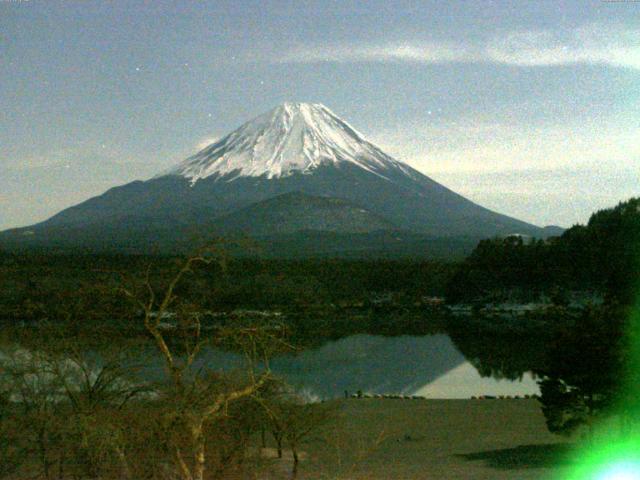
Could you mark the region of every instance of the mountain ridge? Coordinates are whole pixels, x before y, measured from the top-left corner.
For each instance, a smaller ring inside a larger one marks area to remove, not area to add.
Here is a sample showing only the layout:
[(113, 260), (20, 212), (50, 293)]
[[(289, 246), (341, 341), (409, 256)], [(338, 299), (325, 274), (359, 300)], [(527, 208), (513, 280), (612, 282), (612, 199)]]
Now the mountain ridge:
[[(474, 203), (407, 165), (386, 154), (325, 107), (318, 104), (285, 104), (253, 119), (184, 161), (146, 181), (136, 181), (109, 189), (104, 193), (62, 211), (45, 221), (30, 227), (0, 233), (0, 246), (9, 244), (27, 247), (45, 247), (53, 243), (71, 248), (138, 248), (161, 244), (168, 249), (185, 243), (186, 235), (177, 232), (196, 231), (202, 233), (234, 235), (251, 229), (252, 224), (265, 226), (252, 230), (255, 235), (278, 235), (278, 223), (289, 236), (298, 231), (336, 231), (348, 249), (348, 232), (367, 233), (381, 229), (411, 232), (425, 238), (482, 238), (513, 234), (546, 237), (548, 232), (544, 229), (493, 211)], [(280, 197), (278, 203), (268, 201)], [(277, 211), (269, 211), (276, 204)]]

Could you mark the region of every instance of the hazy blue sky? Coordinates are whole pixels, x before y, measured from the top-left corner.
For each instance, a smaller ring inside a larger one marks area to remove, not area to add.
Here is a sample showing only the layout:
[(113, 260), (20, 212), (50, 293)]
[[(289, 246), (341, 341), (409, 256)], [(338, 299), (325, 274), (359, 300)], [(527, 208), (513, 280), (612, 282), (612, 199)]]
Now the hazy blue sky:
[(0, 0), (0, 228), (30, 224), (116, 185), (151, 176), (195, 152), (202, 143), (221, 136), (245, 121), (287, 100), (322, 102), (391, 154), (473, 200), (491, 208), (539, 224), (585, 222), (590, 212), (640, 193), (640, 3), (631, 1), (388, 1), (197, 1)]

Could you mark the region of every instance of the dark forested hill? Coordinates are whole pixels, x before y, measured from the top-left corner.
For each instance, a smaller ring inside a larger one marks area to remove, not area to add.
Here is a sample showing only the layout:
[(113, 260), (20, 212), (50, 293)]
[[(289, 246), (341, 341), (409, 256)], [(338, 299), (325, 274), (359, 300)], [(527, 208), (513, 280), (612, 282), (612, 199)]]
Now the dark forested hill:
[(576, 225), (559, 236), (544, 240), (525, 241), (520, 237), (484, 240), (462, 264), (446, 290), (451, 301), (465, 301), (484, 299), (503, 299), (508, 296), (515, 296), (520, 299), (536, 297), (542, 293), (560, 296), (567, 290), (592, 290), (624, 300), (628, 299), (640, 282), (640, 198), (633, 198), (614, 207), (593, 213), (587, 225)]

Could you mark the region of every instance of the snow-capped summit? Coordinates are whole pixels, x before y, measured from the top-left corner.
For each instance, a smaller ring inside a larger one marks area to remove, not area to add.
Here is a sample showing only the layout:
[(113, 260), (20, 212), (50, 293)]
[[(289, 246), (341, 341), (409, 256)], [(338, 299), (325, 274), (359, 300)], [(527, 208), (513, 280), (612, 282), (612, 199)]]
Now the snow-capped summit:
[(164, 172), (158, 176), (179, 176), (187, 178), (193, 183), (206, 177), (224, 178), (227, 182), (240, 177), (265, 177), (270, 179), (288, 176), (294, 172), (309, 173), (321, 165), (349, 162), (385, 178), (385, 170), (395, 167), (403, 169), (404, 165), (387, 155), (374, 145), (363, 138), (360, 133), (322, 104), (298, 103), (287, 102), (266, 113), (261, 115), (246, 123), (222, 139), (208, 146), (176, 166)]

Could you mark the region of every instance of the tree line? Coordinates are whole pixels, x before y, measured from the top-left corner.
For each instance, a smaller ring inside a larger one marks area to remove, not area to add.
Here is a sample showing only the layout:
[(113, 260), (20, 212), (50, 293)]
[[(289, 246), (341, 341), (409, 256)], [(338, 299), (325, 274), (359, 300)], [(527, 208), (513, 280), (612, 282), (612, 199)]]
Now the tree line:
[(528, 239), (516, 236), (483, 240), (466, 260), (459, 265), (446, 289), (447, 297), (451, 302), (499, 300), (511, 297), (526, 301), (538, 298), (543, 294), (553, 297), (560, 302), (568, 291), (595, 291), (623, 302), (631, 301), (637, 287), (640, 259), (640, 199), (633, 198), (612, 208), (599, 211), (593, 214), (586, 225), (577, 225), (567, 230), (560, 236), (546, 240)]
[[(278, 260), (229, 258), (223, 276), (217, 265), (204, 266), (181, 289), (199, 296), (203, 308), (213, 310), (229, 310), (237, 308), (276, 309), (324, 305), (351, 305), (369, 301), (379, 293), (389, 293), (402, 302), (412, 303), (424, 296), (441, 296), (455, 266), (449, 263), (382, 260)], [(95, 293), (112, 290), (119, 283), (119, 273), (142, 277), (148, 265), (152, 263), (155, 274), (154, 281), (166, 281), (181, 257), (153, 256), (60, 255), (27, 253), (0, 253), (0, 278), (4, 282), (0, 295), (0, 318), (32, 318), (38, 310), (55, 311), (54, 299), (80, 290)]]

